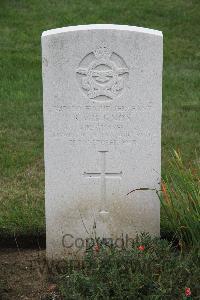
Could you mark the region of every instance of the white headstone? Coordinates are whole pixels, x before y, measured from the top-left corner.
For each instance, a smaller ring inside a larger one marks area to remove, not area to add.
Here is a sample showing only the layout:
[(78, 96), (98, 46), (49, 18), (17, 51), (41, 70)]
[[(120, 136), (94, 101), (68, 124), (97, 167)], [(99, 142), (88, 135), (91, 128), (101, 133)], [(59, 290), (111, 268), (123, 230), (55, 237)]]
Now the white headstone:
[(70, 252), (75, 253), (83, 246), (86, 239), (96, 237), (112, 238), (114, 242), (121, 237), (131, 238), (141, 232), (148, 232), (153, 235), (159, 235), (160, 227), (160, 206), (156, 191), (160, 189), (161, 147), (162, 70), (163, 44), (161, 31), (130, 26), (112, 25), (88, 25), (62, 28), (45, 31), (42, 36), (43, 76), (45, 164), (45, 188), (47, 239), (47, 254), (49, 258), (60, 258)]

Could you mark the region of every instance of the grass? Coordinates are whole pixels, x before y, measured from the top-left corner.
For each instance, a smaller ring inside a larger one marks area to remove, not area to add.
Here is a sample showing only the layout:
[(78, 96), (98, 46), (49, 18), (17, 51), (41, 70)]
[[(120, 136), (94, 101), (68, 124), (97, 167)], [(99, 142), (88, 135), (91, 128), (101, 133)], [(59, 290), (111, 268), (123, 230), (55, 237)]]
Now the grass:
[(140, 300), (149, 299), (155, 300), (162, 299), (186, 299), (185, 291), (188, 286), (192, 294), (190, 299), (199, 299), (199, 285), (200, 277), (198, 264), (200, 256), (193, 252), (182, 254), (172, 249), (172, 247), (167, 241), (158, 239), (152, 239), (144, 234), (136, 239), (131, 248), (121, 250), (103, 245), (99, 245), (98, 251), (92, 250), (88, 252), (85, 258), (82, 262), (81, 267), (77, 268), (77, 264), (67, 265), (62, 271), (58, 279), (58, 285), (63, 297), (57, 299), (136, 299)]
[(180, 156), (177, 152), (174, 152), (174, 156), (170, 163), (169, 170), (162, 183), (162, 192), (160, 196), (162, 212), (162, 222), (161, 227), (166, 236), (172, 234), (171, 238), (178, 240), (179, 246), (182, 248), (188, 246), (195, 248), (199, 248), (200, 226), (200, 164), (196, 162), (189, 168), (185, 167)]
[(44, 230), (44, 183), (43, 150), (42, 99), (41, 54), (40, 38), (42, 31), (53, 28), (71, 25), (97, 23), (109, 23), (126, 24), (154, 28), (163, 31), (164, 37), (163, 107), (162, 150), (163, 174), (167, 172), (169, 153), (172, 148), (177, 149), (182, 153), (186, 163), (195, 160), (195, 149), (198, 153), (200, 146), (200, 107), (199, 100), (200, 94), (199, 87), (200, 79), (199, 64), (200, 54), (199, 50), (200, 38), (200, 4), (198, 0), (168, 0), (164, 1), (152, 0), (135, 1), (131, 0), (102, 0), (98, 1), (88, 0), (28, 0), (0, 0), (0, 75), (1, 79), (0, 92), (0, 197), (1, 204), (0, 219), (0, 233), (6, 232), (8, 234), (29, 232), (34, 234)]

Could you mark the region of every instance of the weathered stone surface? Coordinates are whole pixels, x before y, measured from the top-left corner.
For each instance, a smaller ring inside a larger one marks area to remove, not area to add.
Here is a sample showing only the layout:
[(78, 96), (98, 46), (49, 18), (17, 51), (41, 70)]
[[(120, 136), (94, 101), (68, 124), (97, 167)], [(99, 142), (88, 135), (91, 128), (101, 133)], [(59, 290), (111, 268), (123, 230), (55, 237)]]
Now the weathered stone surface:
[(87, 238), (96, 236), (116, 239), (125, 236), (134, 237), (136, 233), (145, 231), (155, 235), (159, 235), (160, 211), (159, 200), (154, 189), (159, 189), (161, 160), (161, 115), (162, 93), (162, 33), (158, 31), (130, 26), (110, 25), (88, 25), (62, 28), (46, 31), (42, 36), (44, 110), (45, 168), (45, 187), (47, 238), (47, 257), (59, 258), (71, 251), (75, 253)]

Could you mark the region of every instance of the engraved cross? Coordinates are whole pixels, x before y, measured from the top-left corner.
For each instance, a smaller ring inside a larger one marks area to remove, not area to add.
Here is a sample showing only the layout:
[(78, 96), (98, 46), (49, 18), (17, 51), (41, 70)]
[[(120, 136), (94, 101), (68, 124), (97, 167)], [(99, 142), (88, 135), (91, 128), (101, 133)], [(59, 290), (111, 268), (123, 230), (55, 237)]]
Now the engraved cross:
[[(117, 173), (111, 172), (106, 172), (106, 152), (109, 152), (107, 151), (99, 151), (99, 152), (101, 156), (101, 171), (99, 172), (84, 172), (84, 176), (88, 178), (100, 178), (101, 180), (101, 202), (103, 207), (106, 207), (106, 180), (107, 178), (116, 179), (121, 179), (122, 175), (122, 171)], [(101, 214), (105, 214), (109, 212), (108, 211), (102, 210), (100, 212)]]

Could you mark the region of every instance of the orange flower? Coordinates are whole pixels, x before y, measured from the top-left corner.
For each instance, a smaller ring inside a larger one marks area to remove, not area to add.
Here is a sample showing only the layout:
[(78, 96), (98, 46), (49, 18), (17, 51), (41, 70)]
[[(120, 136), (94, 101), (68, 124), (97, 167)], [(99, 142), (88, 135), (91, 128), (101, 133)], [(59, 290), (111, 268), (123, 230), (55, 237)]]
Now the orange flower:
[(165, 183), (163, 180), (161, 183), (161, 188), (164, 198), (166, 201), (166, 202), (170, 203), (170, 200), (167, 192), (167, 188)]
[(137, 250), (144, 251), (145, 247), (144, 245), (141, 245), (137, 248), (139, 249)]
[(100, 248), (100, 247), (97, 243), (94, 247), (95, 252), (99, 252)]
[(185, 288), (185, 295), (186, 297), (190, 297), (192, 293), (191, 292), (190, 288), (186, 287), (188, 288)]

